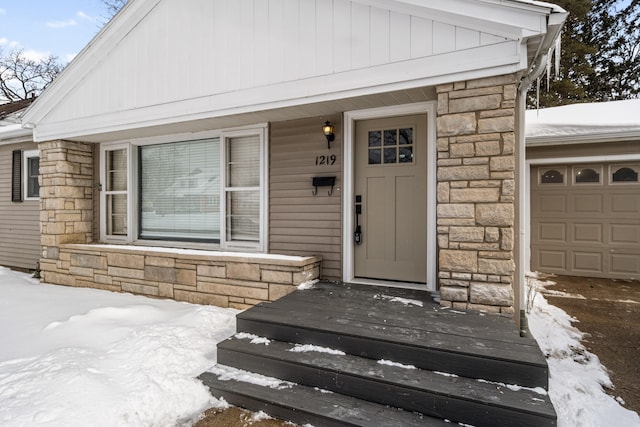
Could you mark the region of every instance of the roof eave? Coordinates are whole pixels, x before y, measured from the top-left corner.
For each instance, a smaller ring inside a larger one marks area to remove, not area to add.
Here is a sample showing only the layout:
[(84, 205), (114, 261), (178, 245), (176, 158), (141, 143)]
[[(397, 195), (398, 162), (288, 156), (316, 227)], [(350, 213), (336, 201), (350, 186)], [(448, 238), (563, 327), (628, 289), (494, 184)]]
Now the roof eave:
[(633, 131), (617, 132), (606, 132), (586, 134), (561, 135), (547, 136), (525, 137), (526, 147), (541, 147), (563, 145), (588, 144), (593, 143), (602, 143), (624, 141), (629, 141), (640, 140), (640, 130), (631, 130)]

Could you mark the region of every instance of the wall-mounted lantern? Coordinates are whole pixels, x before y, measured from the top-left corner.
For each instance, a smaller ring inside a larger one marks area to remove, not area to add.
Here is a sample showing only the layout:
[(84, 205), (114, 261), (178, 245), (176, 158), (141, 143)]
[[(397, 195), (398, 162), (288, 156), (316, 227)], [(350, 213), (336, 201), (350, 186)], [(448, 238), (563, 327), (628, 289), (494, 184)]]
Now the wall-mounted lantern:
[(330, 143), (335, 140), (334, 127), (329, 121), (326, 121), (322, 128), (323, 133), (327, 140), (329, 150), (330, 148)]

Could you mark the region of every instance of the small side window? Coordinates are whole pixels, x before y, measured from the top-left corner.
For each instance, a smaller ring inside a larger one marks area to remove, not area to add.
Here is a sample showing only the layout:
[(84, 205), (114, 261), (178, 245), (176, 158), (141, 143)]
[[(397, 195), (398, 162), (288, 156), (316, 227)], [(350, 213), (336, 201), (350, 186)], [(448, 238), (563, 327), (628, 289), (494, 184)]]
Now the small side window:
[(35, 200), (39, 198), (39, 192), (40, 188), (39, 181), (39, 151), (37, 150), (24, 151), (24, 164), (23, 168), (24, 176), (23, 180), (25, 200)]
[(631, 182), (638, 182), (638, 172), (630, 167), (621, 167), (613, 172), (612, 177), (612, 183)]
[(596, 170), (592, 168), (577, 168), (575, 175), (575, 183), (600, 183), (600, 173)]

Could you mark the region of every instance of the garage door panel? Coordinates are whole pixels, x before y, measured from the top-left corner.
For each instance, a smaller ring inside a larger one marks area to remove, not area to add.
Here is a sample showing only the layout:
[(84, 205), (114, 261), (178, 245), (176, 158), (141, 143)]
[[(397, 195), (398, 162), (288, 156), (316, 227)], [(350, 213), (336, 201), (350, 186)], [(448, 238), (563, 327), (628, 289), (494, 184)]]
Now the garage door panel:
[(591, 194), (581, 194), (573, 196), (573, 212), (577, 215), (584, 215), (603, 214), (603, 195)]
[(609, 256), (610, 264), (612, 273), (624, 275), (632, 275), (630, 276), (638, 278), (640, 274), (640, 253), (633, 254), (629, 254), (611, 253)]
[(566, 195), (562, 194), (555, 194), (553, 195), (544, 195), (540, 196), (538, 207), (539, 207), (539, 213), (543, 215), (547, 214), (558, 215), (563, 215), (567, 213)]
[(542, 242), (562, 242), (566, 241), (567, 237), (566, 232), (566, 224), (562, 223), (538, 223), (538, 239)]
[(602, 224), (586, 223), (578, 223), (573, 225), (573, 237), (572, 242), (582, 244), (586, 243), (595, 244), (602, 244), (603, 241)]
[(610, 239), (608, 243), (613, 245), (618, 244), (631, 244), (636, 245), (640, 248), (640, 225), (630, 224), (610, 224), (609, 227), (610, 232), (609, 233)]
[(573, 256), (572, 262), (573, 266), (573, 270), (577, 272), (588, 273), (599, 273), (603, 271), (603, 256), (602, 252), (573, 251)]
[(563, 251), (554, 250), (550, 249), (540, 249), (538, 252), (538, 258), (539, 270), (554, 272), (552, 271), (562, 270), (562, 271), (567, 269), (566, 258), (566, 253)]
[(640, 189), (636, 189), (635, 194), (617, 194), (611, 195), (611, 213), (617, 215), (626, 214), (637, 218), (640, 214), (640, 194), (639, 196)]

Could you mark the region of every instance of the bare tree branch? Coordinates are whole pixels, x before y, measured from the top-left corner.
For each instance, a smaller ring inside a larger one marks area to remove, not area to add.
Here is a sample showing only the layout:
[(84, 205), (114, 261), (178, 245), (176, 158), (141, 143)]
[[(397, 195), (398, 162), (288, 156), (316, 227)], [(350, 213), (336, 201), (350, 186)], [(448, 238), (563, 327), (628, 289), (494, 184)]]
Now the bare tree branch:
[(55, 78), (62, 71), (63, 67), (58, 61), (56, 56), (51, 55), (45, 58), (38, 60), (28, 58), (22, 49), (12, 51), (5, 55), (0, 49), (0, 101), (15, 101), (39, 95)]

